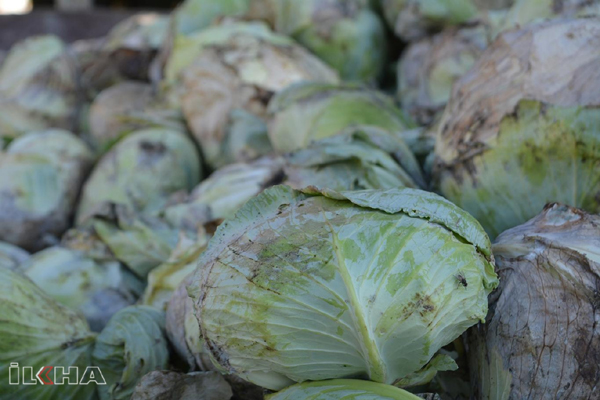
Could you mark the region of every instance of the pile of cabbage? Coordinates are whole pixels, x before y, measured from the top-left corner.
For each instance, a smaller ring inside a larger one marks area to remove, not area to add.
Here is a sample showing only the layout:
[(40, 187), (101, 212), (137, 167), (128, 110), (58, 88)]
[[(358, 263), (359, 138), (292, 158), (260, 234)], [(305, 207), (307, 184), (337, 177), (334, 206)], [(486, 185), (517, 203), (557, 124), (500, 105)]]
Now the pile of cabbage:
[(0, 399), (146, 400), (431, 399), (595, 398), (600, 376), (600, 329), (597, 324), (600, 301), (600, 119), (600, 3), (587, 1), (511, 0), (225, 0), (186, 0), (168, 15), (142, 13), (120, 23), (104, 38), (67, 43), (52, 35), (30, 37), (0, 55)]

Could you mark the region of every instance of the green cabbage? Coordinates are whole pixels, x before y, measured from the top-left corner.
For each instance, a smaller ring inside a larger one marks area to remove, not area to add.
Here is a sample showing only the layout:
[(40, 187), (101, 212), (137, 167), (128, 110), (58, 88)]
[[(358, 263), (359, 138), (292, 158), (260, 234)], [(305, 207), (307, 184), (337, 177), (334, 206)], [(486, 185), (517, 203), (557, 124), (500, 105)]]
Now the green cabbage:
[(488, 33), (484, 25), (459, 29), (447, 29), (441, 33), (410, 44), (404, 52), (398, 64), (397, 75), (398, 88), (397, 97), (405, 111), (422, 125), (428, 125), (435, 121), (442, 113), (449, 99), (454, 82), (463, 76), (473, 65), (483, 51), (488, 45)]
[(147, 129), (132, 133), (119, 142), (106, 154), (101, 158), (84, 186), (77, 212), (77, 222), (80, 224), (97, 213), (104, 206), (111, 203), (120, 204), (142, 213), (156, 212), (164, 206), (171, 195), (179, 190), (190, 190), (198, 183), (201, 173), (201, 163), (199, 155), (192, 141), (184, 134), (176, 130), (160, 129)]
[(167, 369), (169, 355), (166, 340), (164, 336), (164, 314), (148, 306), (131, 306), (123, 309), (114, 315), (102, 332), (97, 337), (92, 356), (94, 364), (100, 367), (108, 384), (97, 387), (100, 400), (121, 400), (130, 398), (138, 381), (147, 373), (154, 370)]
[(277, 31), (290, 36), (295, 39), (339, 72), (341, 77), (346, 80), (369, 82), (373, 83), (377, 81), (383, 71), (387, 58), (387, 43), (384, 26), (378, 15), (370, 9), (368, 1), (362, 0), (306, 0), (302, 1), (290, 0), (275, 0), (277, 13), (275, 26)]
[(370, 125), (394, 132), (400, 132), (413, 127), (413, 123), (395, 105), (392, 99), (380, 92), (349, 84), (341, 85), (327, 84), (315, 82), (305, 82), (291, 86), (274, 97), (269, 106), (269, 112), (271, 119), (269, 125), (269, 136), (275, 150), (283, 153), (296, 150), (308, 146), (310, 142), (338, 134), (349, 127), (357, 125)]
[(163, 213), (165, 220), (175, 226), (184, 227), (188, 229), (196, 229), (203, 224), (215, 222), (219, 223), (223, 220), (232, 217), (243, 204), (266, 188), (279, 183), (283, 180), (283, 161), (276, 157), (264, 157), (249, 163), (237, 163), (226, 166), (216, 171), (194, 189), (185, 201), (167, 208)]
[[(86, 367), (94, 365), (91, 355), (95, 335), (91, 332), (84, 318), (74, 311), (70, 310), (56, 302), (26, 277), (6, 268), (0, 268), (0, 380), (2, 384), (0, 399), (12, 400), (16, 399), (63, 400), (95, 400), (96, 384), (80, 385), (41, 385), (38, 381), (37, 385), (27, 385), (22, 383), (30, 380), (29, 373), (20, 371), (20, 385), (8, 386), (10, 376), (14, 379), (15, 370), (10, 371), (11, 363), (18, 363), (18, 367), (32, 367), (34, 376), (43, 366), (65, 367), (65, 373), (69, 366), (79, 367), (78, 380), (82, 378)], [(60, 372), (56, 369), (49, 374), (51, 380), (56, 374), (56, 382), (61, 378)], [(71, 376), (69, 381), (73, 383), (75, 378)]]
[(312, 186), (340, 191), (345, 190), (378, 189), (407, 186), (416, 188), (426, 186), (418, 162), (403, 141), (384, 130), (373, 127), (351, 127), (338, 135), (311, 143), (307, 148), (290, 153), (285, 156), (286, 164), (284, 168), (286, 175), (286, 184), (297, 189)]
[(4, 268), (8, 268), (14, 270), (22, 263), (28, 260), (30, 256), (28, 252), (16, 246), (4, 242), (0, 242), (0, 267)]
[(383, 383), (392, 384), (419, 372), (441, 347), (451, 342), (470, 326), (485, 318), (487, 311), (487, 296), (497, 284), (489, 240), (480, 226), (471, 216), (439, 196), (418, 190), (403, 188), (343, 192), (301, 193), (284, 186), (276, 186), (253, 198), (231, 219), (222, 224), (200, 259), (188, 291), (192, 297), (204, 342), (212, 358), (224, 369), (269, 389), (277, 390), (299, 381), (360, 377)]
[(134, 303), (143, 291), (143, 284), (130, 272), (117, 262), (107, 262), (101, 263), (87, 257), (83, 253), (60, 247), (51, 247), (35, 254), (26, 262), (19, 267), (19, 271), (27, 276), (53, 298), (62, 304), (72, 309), (81, 311), (94, 331), (100, 331), (106, 324), (112, 315), (121, 309)]
[(77, 72), (74, 60), (68, 53), (65, 44), (56, 36), (47, 35), (29, 38), (13, 46), (0, 67), (0, 110), (0, 137), (14, 137), (32, 131), (54, 128), (73, 129), (77, 121), (79, 89), (77, 79)]
[(92, 153), (85, 143), (70, 132), (55, 129), (23, 135), (11, 142), (7, 149), (0, 154), (0, 239), (30, 250), (37, 250), (46, 246), (53, 237), (58, 237), (68, 228), (80, 187), (93, 161)]
[(89, 125), (90, 135), (95, 143), (102, 149), (105, 149), (116, 142), (123, 136), (144, 126), (139, 124), (135, 116), (141, 114), (146, 107), (150, 104), (153, 98), (153, 90), (151, 85), (137, 82), (123, 82), (102, 91), (94, 100), (90, 107), (89, 116)]

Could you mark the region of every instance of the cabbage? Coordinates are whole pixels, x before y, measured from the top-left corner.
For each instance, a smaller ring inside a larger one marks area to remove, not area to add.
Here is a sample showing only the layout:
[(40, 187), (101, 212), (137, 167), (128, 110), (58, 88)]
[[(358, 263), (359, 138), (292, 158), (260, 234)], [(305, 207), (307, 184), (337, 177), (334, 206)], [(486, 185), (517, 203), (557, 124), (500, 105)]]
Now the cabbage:
[(102, 332), (98, 335), (92, 355), (94, 364), (100, 367), (103, 372), (107, 385), (98, 386), (99, 400), (121, 400), (130, 398), (138, 381), (147, 373), (154, 370), (167, 368), (169, 355), (166, 340), (164, 336), (164, 314), (148, 306), (131, 306), (121, 310), (113, 316)]
[(219, 223), (224, 219), (231, 218), (243, 204), (266, 188), (279, 183), (283, 180), (283, 160), (276, 157), (264, 157), (252, 162), (231, 164), (216, 171), (194, 189), (185, 201), (165, 209), (163, 214), (166, 221), (175, 226), (184, 227), (188, 229), (196, 229), (203, 224), (214, 222)]
[(328, 82), (338, 82), (336, 73), (314, 56), (290, 39), (274, 33), (261, 22), (246, 23), (224, 23), (207, 29), (188, 37), (181, 37), (177, 39), (166, 66), (163, 87), (173, 106), (181, 108), (194, 136), (202, 148), (209, 165), (215, 168), (234, 162), (249, 161), (269, 152), (270, 148), (265, 122), (267, 104), (273, 94), (282, 90), (291, 84), (305, 80)]
[(496, 240), (493, 246), (501, 282), (498, 290), (490, 300), (490, 312), (487, 322), (469, 331), (469, 349), (471, 380), (474, 390), (474, 398), (485, 400), (536, 398), (547, 398), (551, 392), (553, 398), (578, 399), (593, 397), (600, 379), (598, 364), (600, 357), (600, 328), (598, 324), (598, 289), (600, 285), (600, 216), (588, 214), (579, 209), (556, 203), (549, 205), (537, 216), (524, 224), (503, 232)]
[(132, 133), (118, 143), (106, 154), (101, 158), (84, 186), (77, 213), (77, 222), (80, 224), (97, 213), (103, 207), (111, 203), (120, 204), (138, 212), (145, 213), (155, 212), (161, 209), (173, 193), (182, 190), (190, 190), (199, 182), (201, 171), (200, 157), (192, 141), (184, 134), (176, 130), (160, 129), (147, 129)]
[(4, 268), (8, 268), (14, 270), (22, 263), (28, 260), (30, 256), (28, 252), (16, 246), (4, 242), (0, 242), (0, 267)]
[(269, 124), (269, 136), (275, 150), (284, 153), (306, 147), (310, 142), (335, 135), (352, 126), (359, 125), (371, 125), (396, 133), (413, 127), (413, 123), (395, 105), (392, 99), (380, 92), (363, 88), (359, 86), (347, 84), (342, 85), (326, 84), (315, 82), (305, 82), (293, 85), (276, 95), (269, 105), (269, 113), (271, 117)]
[(90, 108), (89, 116), (90, 134), (96, 144), (105, 149), (126, 134), (136, 130), (140, 127), (139, 121), (136, 121), (135, 116), (141, 114), (146, 107), (150, 104), (153, 98), (153, 90), (151, 86), (147, 84), (136, 82), (124, 82), (113, 86), (101, 92), (95, 99)]
[(268, 389), (279, 390), (298, 381), (361, 377), (390, 385), (407, 378), (414, 382), (418, 373), (441, 347), (451, 342), (470, 326), (485, 318), (487, 311), (487, 296), (497, 283), (489, 240), (480, 226), (471, 216), (437, 195), (409, 188), (339, 192), (330, 191), (301, 193), (284, 186), (275, 186), (252, 199), (231, 219), (220, 226), (206, 251), (202, 254), (188, 291), (194, 300), (195, 311), (205, 345), (214, 361), (222, 368)]
[(600, 62), (600, 42), (593, 39), (600, 36), (600, 19), (590, 18), (575, 20), (558, 20), (504, 33), (484, 52), (473, 68), (456, 83), (449, 103), (440, 122), (436, 144), (433, 174), (435, 187), (447, 198), (473, 215), (492, 237), (535, 216), (546, 203), (558, 201), (593, 212), (600, 212), (600, 171), (597, 167), (600, 157), (600, 81), (596, 67)]
[(0, 122), (0, 137), (14, 137), (32, 131), (54, 128), (73, 129), (77, 121), (79, 91), (76, 66), (65, 45), (58, 37), (49, 35), (32, 37), (14, 45), (0, 66)]
[[(95, 400), (96, 384), (92, 383), (85, 385), (40, 385), (27, 385), (22, 383), (30, 380), (29, 373), (20, 371), (20, 385), (8, 386), (9, 378), (15, 379), (15, 371), (10, 371), (11, 363), (18, 363), (18, 368), (31, 367), (34, 375), (44, 366), (63, 366), (68, 373), (67, 367), (71, 366), (79, 368), (78, 380), (82, 378), (86, 367), (94, 365), (91, 358), (94, 336), (83, 317), (56, 302), (26, 277), (6, 268), (0, 268), (0, 380), (2, 384), (0, 395), (2, 399), (77, 400)], [(52, 379), (56, 373), (56, 384), (62, 376), (55, 368), (49, 375)], [(76, 377), (64, 377), (74, 384)]]
[(435, 121), (442, 113), (448, 101), (454, 82), (463, 76), (473, 65), (488, 44), (487, 32), (484, 26), (478, 26), (459, 29), (447, 29), (441, 33), (410, 44), (404, 52), (398, 64), (398, 85), (397, 96), (404, 110), (422, 125), (428, 125)]
[(424, 187), (425, 183), (417, 161), (403, 141), (384, 130), (373, 127), (351, 127), (338, 135), (311, 143), (307, 148), (290, 153), (285, 156), (286, 164), (284, 168), (286, 175), (286, 184), (294, 188), (300, 189), (310, 186), (339, 190), (379, 189), (404, 186), (409, 187)]
[(117, 262), (107, 262), (101, 263), (87, 257), (83, 253), (56, 246), (49, 248), (35, 254), (26, 262), (19, 267), (19, 271), (28, 277), (54, 299), (72, 309), (81, 311), (94, 331), (100, 331), (106, 324), (112, 315), (122, 308), (134, 303), (143, 291), (143, 284), (130, 272)]
[(367, 0), (306, 0), (302, 1), (288, 0), (275, 0), (277, 13), (275, 26), (277, 31), (285, 34), (295, 39), (339, 72), (341, 77), (345, 80), (360, 81), (375, 83), (382, 74), (387, 58), (387, 42), (383, 23), (375, 12), (371, 10)]
[(0, 156), (0, 239), (29, 250), (37, 250), (46, 246), (48, 242), (59, 236), (68, 228), (80, 187), (93, 161), (93, 155), (85, 143), (70, 132), (56, 129), (23, 135), (12, 142)]

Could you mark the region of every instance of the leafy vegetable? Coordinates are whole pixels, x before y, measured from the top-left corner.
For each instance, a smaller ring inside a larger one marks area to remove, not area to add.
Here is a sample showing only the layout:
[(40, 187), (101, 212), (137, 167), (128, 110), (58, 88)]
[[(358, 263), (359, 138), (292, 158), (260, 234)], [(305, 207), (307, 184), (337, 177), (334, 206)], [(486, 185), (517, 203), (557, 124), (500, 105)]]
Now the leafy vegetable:
[(453, 340), (487, 314), (487, 295), (498, 283), (493, 267), (489, 240), (479, 225), (471, 216), (437, 195), (408, 188), (339, 192), (330, 191), (303, 193), (278, 185), (250, 200), (233, 218), (222, 225), (200, 259), (188, 293), (192, 296), (203, 339), (213, 359), (224, 369), (269, 389), (278, 390), (300, 381), (352, 377), (364, 377), (376, 382), (392, 384), (423, 368), (438, 349)]
[(93, 363), (100, 367), (108, 385), (97, 386), (100, 400), (111, 399), (119, 400), (130, 398), (138, 381), (147, 373), (154, 370), (166, 369), (168, 365), (168, 352), (166, 340), (164, 336), (164, 314), (150, 307), (144, 306), (131, 306), (123, 309), (114, 315), (102, 332), (98, 335), (92, 355)]
[[(25, 276), (5, 268), (0, 268), (0, 359), (0, 377), (3, 387), (0, 398), (5, 399), (32, 399), (48, 400), (58, 398), (68, 400), (90, 400), (95, 398), (96, 385), (92, 383), (88, 385), (56, 385), (25, 384), (33, 379), (27, 373), (11, 378), (8, 374), (15, 374), (12, 363), (17, 363), (19, 368), (31, 366), (34, 375), (44, 366), (76, 366), (83, 373), (87, 366), (93, 365), (91, 358), (94, 336), (83, 317), (53, 300)], [(74, 383), (74, 377), (67, 377), (55, 370), (55, 382), (63, 382), (64, 378)], [(8, 386), (16, 378), (21, 384)]]

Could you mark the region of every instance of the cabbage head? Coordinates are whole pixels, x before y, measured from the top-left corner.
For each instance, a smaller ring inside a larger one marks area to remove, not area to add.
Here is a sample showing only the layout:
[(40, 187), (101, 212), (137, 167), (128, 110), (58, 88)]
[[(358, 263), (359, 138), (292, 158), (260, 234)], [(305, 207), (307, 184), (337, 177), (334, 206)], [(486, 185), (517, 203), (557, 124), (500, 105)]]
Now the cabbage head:
[(193, 135), (202, 148), (208, 164), (215, 169), (230, 163), (249, 161), (271, 151), (265, 122), (268, 104), (273, 94), (281, 91), (291, 84), (306, 80), (326, 82), (338, 82), (337, 74), (323, 62), (291, 39), (273, 32), (264, 24), (258, 22), (246, 23), (225, 23), (211, 27), (191, 36), (178, 38), (166, 65), (163, 89), (173, 107), (181, 109)]
[(505, 230), (519, 225), (534, 217), (548, 202), (560, 202), (592, 212), (600, 212), (600, 108), (600, 80), (597, 67), (600, 62), (600, 21), (597, 17), (567, 20), (557, 20), (503, 33), (484, 52), (475, 64), (455, 85), (437, 132), (433, 178), (436, 189), (447, 198), (476, 217), (492, 238)]
[(201, 171), (201, 160), (194, 144), (185, 134), (176, 130), (164, 129), (146, 129), (132, 133), (117, 143), (98, 162), (84, 186), (77, 212), (77, 220), (79, 224), (91, 217), (108, 203), (119, 204), (141, 213), (147, 213), (159, 210), (173, 193), (183, 190), (190, 190), (199, 182)]
[(369, 125), (395, 132), (400, 132), (413, 127), (413, 122), (396, 106), (391, 98), (379, 91), (366, 89), (360, 86), (352, 84), (339, 85), (326, 83), (312, 82), (302, 82), (290, 86), (276, 95), (269, 104), (269, 135), (273, 148), (277, 151), (283, 153), (293, 151), (308, 146), (310, 142), (326, 138), (337, 134), (350, 127), (358, 125)]
[(381, 75), (386, 64), (387, 58), (387, 39), (383, 22), (371, 8), (368, 0), (306, 0), (302, 1), (288, 0), (276, 0), (276, 18), (275, 29), (279, 32), (290, 36), (315, 54), (336, 70), (344, 80), (375, 83)]
[(0, 153), (0, 239), (29, 250), (39, 250), (47, 245), (48, 239), (61, 236), (68, 228), (82, 183), (93, 162), (93, 155), (86, 143), (70, 132), (58, 129), (52, 129), (44, 131), (28, 133), (12, 141), (5, 151)]
[(74, 310), (79, 310), (86, 318), (94, 331), (100, 331), (105, 325), (113, 314), (119, 310), (134, 303), (143, 291), (143, 284), (137, 277), (118, 262), (98, 262), (77, 251), (70, 250), (66, 248), (55, 246), (34, 254), (30, 259), (19, 267), (19, 271), (27, 276), (47, 293), (59, 302)]
[(395, 188), (386, 190), (299, 192), (282, 185), (265, 191), (244, 205), (234, 217), (221, 225), (198, 262), (199, 266), (187, 288), (194, 301), (195, 311), (205, 345), (214, 361), (222, 368), (258, 385), (275, 391), (301, 381), (357, 377), (388, 384), (400, 383), (402, 379), (412, 380), (441, 347), (453, 341), (469, 327), (486, 318), (487, 296), (498, 284), (488, 237), (473, 217), (437, 195), (415, 189)]
[(502, 233), (493, 244), (493, 251), (496, 258), (501, 284), (490, 300), (490, 312), (485, 323), (468, 330), (471, 380), (474, 398), (485, 400), (501, 400), (531, 398), (548, 398), (551, 392), (553, 398), (578, 399), (594, 397), (600, 377), (600, 327), (598, 323), (598, 288), (600, 284), (600, 216), (558, 203), (548, 204), (539, 215), (523, 224)]
[(76, 65), (73, 57), (68, 53), (66, 45), (57, 37), (52, 35), (31, 37), (18, 43), (11, 48), (0, 67), (0, 132), (0, 137), (16, 137), (28, 132), (51, 128), (74, 129), (77, 118), (79, 102), (79, 88)]

